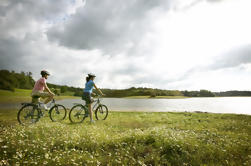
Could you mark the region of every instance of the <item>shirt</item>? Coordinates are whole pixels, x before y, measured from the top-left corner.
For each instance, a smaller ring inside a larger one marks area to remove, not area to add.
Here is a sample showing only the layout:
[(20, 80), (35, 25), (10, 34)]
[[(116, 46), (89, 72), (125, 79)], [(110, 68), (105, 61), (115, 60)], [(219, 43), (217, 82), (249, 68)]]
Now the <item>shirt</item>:
[(93, 88), (94, 86), (94, 82), (91, 80), (89, 80), (85, 85), (84, 93), (85, 92), (92, 93)]
[(33, 91), (44, 91), (46, 83), (46, 79), (43, 77), (41, 78), (36, 82), (34, 86)]

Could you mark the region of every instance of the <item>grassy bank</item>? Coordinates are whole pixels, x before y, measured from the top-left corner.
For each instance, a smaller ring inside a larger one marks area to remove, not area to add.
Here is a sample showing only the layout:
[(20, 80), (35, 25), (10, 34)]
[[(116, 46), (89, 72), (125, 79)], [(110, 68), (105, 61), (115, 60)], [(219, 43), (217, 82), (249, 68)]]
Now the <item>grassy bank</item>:
[[(31, 100), (31, 95), (30, 97), (31, 91), (32, 90), (19, 89), (15, 89), (15, 91), (14, 92), (5, 90), (0, 90), (0, 105), (1, 103), (4, 104), (8, 104), (24, 102), (30, 102)], [(63, 96), (55, 96), (55, 99), (58, 100), (65, 99), (78, 98), (80, 97), (70, 96), (65, 96), (61, 95)]]
[(158, 96), (154, 97), (148, 96), (130, 96), (128, 97), (124, 97), (122, 98), (133, 99), (181, 99), (188, 98), (190, 97), (180, 96)]
[(13, 165), (109, 165), (165, 165), (251, 165), (251, 116), (223, 114), (191, 113), (173, 113), (111, 112), (106, 121), (98, 121), (93, 125), (89, 124), (89, 118), (80, 124), (70, 124), (68, 120), (58, 123), (51, 122), (47, 116), (36, 124), (28, 127), (19, 126), (16, 122), (16, 116), (17, 110), (1, 110), (0, 123), (0, 165), (6, 163)]

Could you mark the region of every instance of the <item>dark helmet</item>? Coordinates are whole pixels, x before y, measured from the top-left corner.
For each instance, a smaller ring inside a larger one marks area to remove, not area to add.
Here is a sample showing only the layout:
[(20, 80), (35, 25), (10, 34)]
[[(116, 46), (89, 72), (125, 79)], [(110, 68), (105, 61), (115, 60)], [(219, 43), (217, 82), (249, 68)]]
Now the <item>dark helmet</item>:
[(96, 77), (96, 75), (92, 73), (90, 73), (89, 72), (88, 77)]
[(51, 74), (47, 71), (46, 70), (42, 70), (41, 73), (42, 76), (49, 75)]

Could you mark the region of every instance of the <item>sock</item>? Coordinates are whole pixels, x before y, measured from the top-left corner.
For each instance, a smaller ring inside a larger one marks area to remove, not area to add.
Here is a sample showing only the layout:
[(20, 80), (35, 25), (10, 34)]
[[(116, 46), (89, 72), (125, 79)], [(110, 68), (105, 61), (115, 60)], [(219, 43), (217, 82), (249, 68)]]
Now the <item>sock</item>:
[(45, 105), (47, 104), (43, 104), (43, 107), (47, 110), (48, 110), (47, 106)]

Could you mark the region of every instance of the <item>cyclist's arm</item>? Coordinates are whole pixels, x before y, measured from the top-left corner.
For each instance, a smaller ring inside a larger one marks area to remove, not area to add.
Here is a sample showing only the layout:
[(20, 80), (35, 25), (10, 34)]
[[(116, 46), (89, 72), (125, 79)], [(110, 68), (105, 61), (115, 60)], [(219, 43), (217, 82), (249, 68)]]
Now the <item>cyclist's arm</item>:
[(45, 90), (51, 94), (51, 95), (55, 95), (53, 92), (52, 93), (45, 82)]
[(100, 89), (94, 84), (95, 89), (102, 95), (104, 95)]

